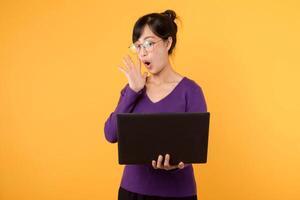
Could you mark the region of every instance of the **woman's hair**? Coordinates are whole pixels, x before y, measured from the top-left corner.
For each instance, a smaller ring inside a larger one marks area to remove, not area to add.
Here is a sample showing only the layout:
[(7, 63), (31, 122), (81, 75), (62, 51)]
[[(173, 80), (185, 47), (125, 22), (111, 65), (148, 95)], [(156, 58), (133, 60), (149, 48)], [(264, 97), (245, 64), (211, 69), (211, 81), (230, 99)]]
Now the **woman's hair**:
[(173, 10), (167, 10), (161, 13), (151, 13), (143, 16), (138, 19), (135, 24), (133, 29), (132, 40), (134, 44), (140, 37), (145, 26), (148, 25), (152, 32), (157, 36), (163, 39), (163, 40), (167, 40), (170, 35), (172, 38), (172, 44), (167, 54), (171, 54), (176, 44), (176, 42), (177, 24), (173, 20), (177, 19), (176, 14)]

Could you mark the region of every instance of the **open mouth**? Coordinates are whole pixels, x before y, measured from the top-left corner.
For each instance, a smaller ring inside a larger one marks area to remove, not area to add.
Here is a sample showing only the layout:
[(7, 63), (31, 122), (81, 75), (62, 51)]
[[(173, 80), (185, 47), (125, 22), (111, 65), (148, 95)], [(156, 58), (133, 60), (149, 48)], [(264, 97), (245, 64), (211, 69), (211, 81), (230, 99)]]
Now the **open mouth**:
[(147, 61), (143, 63), (146, 65), (149, 66), (150, 64), (151, 63)]

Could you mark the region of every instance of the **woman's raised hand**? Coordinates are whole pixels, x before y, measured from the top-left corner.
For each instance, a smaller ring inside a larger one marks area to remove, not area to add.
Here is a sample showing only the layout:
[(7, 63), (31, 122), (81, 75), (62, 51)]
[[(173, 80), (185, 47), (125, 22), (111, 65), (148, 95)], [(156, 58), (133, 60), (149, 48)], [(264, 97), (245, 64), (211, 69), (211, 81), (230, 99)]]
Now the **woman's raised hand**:
[(123, 58), (123, 64), (124, 62), (125, 66), (120, 66), (118, 67), (125, 75), (127, 77), (130, 88), (136, 92), (137, 92), (144, 88), (146, 82), (146, 78), (148, 73), (146, 71), (142, 76), (141, 71), (141, 61), (137, 56), (138, 60), (138, 63), (135, 65), (130, 56), (128, 55)]

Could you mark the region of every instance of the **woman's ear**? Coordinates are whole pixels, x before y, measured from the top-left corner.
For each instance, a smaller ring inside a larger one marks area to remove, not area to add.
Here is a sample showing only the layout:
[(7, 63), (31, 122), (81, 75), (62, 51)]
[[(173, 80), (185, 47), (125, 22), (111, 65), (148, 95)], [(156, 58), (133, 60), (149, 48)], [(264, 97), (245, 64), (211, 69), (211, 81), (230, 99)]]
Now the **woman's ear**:
[(172, 43), (172, 41), (173, 41), (171, 36), (169, 36), (167, 42), (167, 46), (168, 52), (171, 47)]

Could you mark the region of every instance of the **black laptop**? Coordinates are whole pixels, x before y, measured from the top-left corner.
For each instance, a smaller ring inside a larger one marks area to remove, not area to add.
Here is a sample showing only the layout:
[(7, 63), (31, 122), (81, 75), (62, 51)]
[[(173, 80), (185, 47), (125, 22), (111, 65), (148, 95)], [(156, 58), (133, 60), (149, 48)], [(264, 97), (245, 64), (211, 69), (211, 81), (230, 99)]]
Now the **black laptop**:
[(157, 160), (158, 156), (162, 154), (165, 158), (166, 153), (170, 154), (170, 165), (176, 165), (181, 161), (185, 163), (206, 163), (207, 159), (209, 128), (210, 112), (172, 112), (170, 113), (117, 113), (117, 120), (118, 152), (119, 164), (151, 164), (153, 160)]

